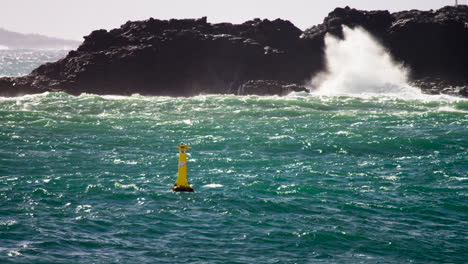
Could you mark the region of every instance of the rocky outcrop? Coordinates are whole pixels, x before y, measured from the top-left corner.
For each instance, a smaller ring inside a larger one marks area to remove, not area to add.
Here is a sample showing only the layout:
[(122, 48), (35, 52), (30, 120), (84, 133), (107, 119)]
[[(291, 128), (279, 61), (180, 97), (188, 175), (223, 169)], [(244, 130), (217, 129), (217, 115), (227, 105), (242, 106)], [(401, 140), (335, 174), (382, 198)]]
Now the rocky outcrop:
[(412, 10), (399, 12), (391, 14), (386, 11), (361, 11), (347, 7), (336, 9), (325, 18), (323, 24), (306, 29), (303, 36), (310, 39), (323, 38), (326, 33), (331, 33), (338, 36), (342, 36), (342, 24), (352, 28), (360, 26), (372, 33), (391, 53), (397, 61), (401, 62), (412, 72), (410, 77), (414, 84), (419, 85), (424, 92), (435, 93), (447, 93), (465, 96), (464, 90), (458, 88), (468, 86), (468, 6), (462, 5), (457, 7), (449, 6), (437, 10), (425, 11)]
[(292, 92), (310, 92), (307, 88), (301, 85), (294, 83), (290, 83), (281, 81), (267, 80), (251, 80), (239, 86), (238, 90), (233, 93), (240, 95), (253, 95), (251, 94), (260, 95), (286, 95)]
[(393, 14), (395, 20), (387, 30), (387, 35), (385, 39), (385, 43), (390, 49), (393, 55), (399, 60), (406, 64), (412, 71), (412, 75), (413, 79), (421, 79), (427, 77), (436, 78), (440, 78), (455, 84), (462, 82), (468, 85), (468, 6), (459, 6), (457, 7), (447, 7), (434, 11), (424, 12), (415, 10), (400, 12)]
[[(150, 18), (144, 21), (127, 22), (119, 28), (108, 31), (98, 29), (85, 37), (82, 45), (57, 62), (44, 64), (25, 77), (0, 79), (0, 95), (7, 96), (48, 91), (64, 91), (71, 94), (85, 93), (126, 95), (136, 93), (148, 95), (188, 96), (205, 93), (260, 94), (284, 94), (288, 91), (302, 91), (301, 85), (305, 84), (316, 73), (324, 69), (323, 51), (325, 33), (342, 36), (342, 25), (361, 26), (373, 33), (397, 58), (412, 69), (414, 82), (428, 77), (441, 78), (448, 83), (468, 84), (468, 48), (467, 6), (446, 7), (436, 11), (408, 11), (391, 14), (387, 11), (362, 11), (349, 8), (337, 8), (328, 15), (322, 23), (303, 32), (288, 21), (278, 19), (273, 21), (256, 19), (238, 25), (229, 23), (209, 24), (206, 19), (160, 20)], [(432, 92), (442, 90), (434, 88)]]
[(412, 80), (410, 84), (415, 87), (417, 87), (421, 89), (423, 93), (430, 94), (446, 94), (450, 95), (468, 97), (468, 86), (466, 82), (462, 81), (457, 82), (453, 80), (448, 81), (444, 79), (437, 77), (424, 77), (426, 78)]
[(363, 27), (373, 35), (381, 38), (396, 19), (387, 11), (364, 11), (353, 9), (349, 7), (344, 8), (337, 8), (328, 14), (328, 15), (324, 20), (322, 24), (317, 25), (305, 30), (303, 37), (309, 39), (323, 39), (326, 33), (329, 33), (343, 38), (342, 26), (343, 24), (351, 28), (358, 26)]
[[(198, 19), (172, 20), (166, 21), (151, 19), (144, 21), (128, 22), (119, 28), (110, 31), (102, 30), (93, 31), (76, 51), (72, 51), (63, 59), (56, 62), (42, 65), (25, 77), (13, 79), (3, 79), (0, 85), (2, 95), (14, 95), (15, 91), (20, 94), (50, 90), (59, 90), (74, 94), (86, 93), (105, 94), (127, 94), (189, 96), (201, 93), (235, 93), (242, 85), (250, 80), (265, 80), (300, 83), (310, 77), (310, 70), (306, 68), (301, 69), (294, 65), (304, 60), (304, 56), (298, 47), (301, 31), (288, 21), (278, 19), (273, 21), (257, 19), (238, 25), (228, 23), (214, 24), (207, 23), (206, 18)], [(263, 95), (270, 92), (261, 90), (259, 86), (250, 90)]]

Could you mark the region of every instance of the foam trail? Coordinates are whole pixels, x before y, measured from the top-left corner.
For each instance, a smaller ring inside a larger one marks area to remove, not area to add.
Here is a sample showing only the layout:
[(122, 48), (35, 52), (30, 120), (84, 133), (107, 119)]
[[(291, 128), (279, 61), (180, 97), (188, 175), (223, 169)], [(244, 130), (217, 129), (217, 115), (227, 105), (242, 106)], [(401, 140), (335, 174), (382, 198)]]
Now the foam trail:
[(311, 85), (318, 89), (315, 93), (328, 95), (355, 94), (389, 94), (413, 98), (422, 96), (420, 90), (414, 88), (407, 84), (408, 76), (408, 72), (403, 66), (395, 62), (390, 55), (368, 32), (359, 27), (353, 29), (343, 26), (344, 39), (342, 40), (337, 38), (329, 34), (325, 37), (325, 43), (326, 47), (325, 52), (327, 67), (326, 71), (318, 74), (311, 80)]

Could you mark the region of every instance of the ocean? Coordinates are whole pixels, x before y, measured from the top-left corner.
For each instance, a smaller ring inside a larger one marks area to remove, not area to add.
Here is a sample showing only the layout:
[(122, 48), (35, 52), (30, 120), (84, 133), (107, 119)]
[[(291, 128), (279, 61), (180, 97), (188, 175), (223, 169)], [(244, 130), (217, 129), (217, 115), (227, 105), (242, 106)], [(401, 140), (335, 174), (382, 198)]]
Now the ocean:
[(51, 62), (55, 61), (64, 57), (69, 52), (66, 50), (32, 50), (22, 49), (18, 50), (12, 49), (4, 49), (0, 45), (0, 77), (16, 77), (28, 74), (34, 69), (42, 64), (47, 62)]
[[(336, 93), (294, 93), (284, 97), (270, 96), (203, 95), (186, 98), (147, 96), (103, 96), (88, 94), (73, 96), (63, 93), (47, 93), (0, 99), (0, 263), (466, 263), (468, 256), (468, 100), (456, 97), (423, 95), (413, 91), (410, 96), (398, 90), (360, 93), (342, 88)], [(0, 71), (3, 75), (25, 75), (40, 63), (57, 59), (67, 52), (27, 51), (28, 60), (10, 50), (1, 52)], [(177, 177), (178, 151), (175, 147), (181, 142), (188, 144), (188, 176), (195, 193), (175, 193), (170, 190)]]

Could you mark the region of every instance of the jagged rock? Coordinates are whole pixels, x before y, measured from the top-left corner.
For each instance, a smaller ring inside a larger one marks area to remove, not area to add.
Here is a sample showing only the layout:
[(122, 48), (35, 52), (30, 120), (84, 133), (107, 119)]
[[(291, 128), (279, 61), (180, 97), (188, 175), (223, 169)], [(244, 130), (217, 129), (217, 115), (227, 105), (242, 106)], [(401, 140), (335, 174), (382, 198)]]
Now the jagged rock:
[(286, 83), (306, 83), (312, 76), (325, 68), (323, 49), (325, 34), (342, 35), (342, 24), (352, 27), (361, 26), (368, 30), (382, 42), (398, 60), (411, 68), (413, 82), (429, 77), (443, 79), (448, 86), (426, 89), (430, 92), (445, 92), (456, 83), (463, 87), (468, 84), (468, 27), (467, 21), (468, 6), (447, 7), (434, 11), (406, 11), (391, 14), (387, 11), (362, 11), (350, 8), (337, 8), (328, 15), (322, 23), (303, 32), (288, 21), (277, 19), (272, 21), (256, 19), (237, 25), (229, 23), (210, 24), (205, 17), (199, 19), (159, 20), (151, 18), (143, 21), (127, 22), (119, 28), (109, 30), (97, 30), (85, 37), (82, 45), (57, 62), (44, 64), (35, 69), (30, 75), (16, 78), (0, 78), (0, 96), (11, 96), (48, 91), (64, 91), (71, 94), (89, 93), (102, 94), (127, 94), (188, 96), (204, 93), (231, 93), (284, 94)]
[(414, 10), (410, 11), (398, 12), (393, 15), (396, 19), (387, 31), (386, 44), (396, 59), (402, 62), (412, 70), (412, 79), (420, 79), (426, 77), (438, 77), (447, 81), (456, 83), (461, 81), (468, 84), (468, 6), (460, 6), (458, 7), (447, 7), (434, 11), (420, 11)]
[(304, 37), (312, 39), (315, 38), (323, 38), (326, 33), (330, 33), (343, 38), (342, 26), (343, 24), (351, 28), (358, 26), (362, 27), (376, 36), (379, 36), (386, 31), (395, 19), (388, 11), (363, 11), (354, 9), (347, 6), (344, 8), (337, 8), (328, 14), (328, 15), (320, 25), (309, 28), (304, 33)]
[(411, 83), (412, 86), (420, 88), (424, 93), (429, 94), (447, 94), (457, 96), (468, 97), (468, 86), (462, 81), (456, 82), (452, 81), (448, 81), (438, 77), (425, 77), (425, 78), (414, 80)]
[(290, 83), (281, 81), (267, 80), (250, 80), (240, 86), (239, 87), (236, 93), (238, 95), (286, 95), (292, 92), (309, 92), (304, 86), (294, 83)]
[[(306, 30), (303, 35), (304, 39), (320, 41), (328, 33), (341, 37), (342, 33), (341, 25), (352, 27), (360, 26), (369, 31), (389, 50), (396, 60), (402, 63), (411, 70), (410, 80), (419, 84), (424, 92), (433, 93), (443, 93), (458, 94), (458, 87), (468, 86), (468, 6), (461, 5), (457, 7), (449, 6), (437, 10), (425, 11), (414, 10), (398, 12), (391, 14), (386, 11), (362, 11), (350, 8), (337, 8), (326, 17), (323, 23)], [(445, 80), (431, 86), (432, 81), (426, 79), (433, 79)]]

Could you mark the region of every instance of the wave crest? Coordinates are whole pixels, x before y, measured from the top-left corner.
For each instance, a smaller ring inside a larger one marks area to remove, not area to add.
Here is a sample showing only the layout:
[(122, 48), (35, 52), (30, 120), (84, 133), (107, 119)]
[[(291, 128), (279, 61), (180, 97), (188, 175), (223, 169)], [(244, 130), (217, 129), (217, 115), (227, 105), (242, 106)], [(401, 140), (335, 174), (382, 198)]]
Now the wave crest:
[(327, 70), (316, 75), (311, 81), (311, 85), (317, 89), (315, 93), (329, 95), (356, 94), (370, 93), (373, 94), (395, 94), (409, 96), (418, 96), (422, 94), (418, 89), (411, 87), (408, 83), (408, 70), (394, 60), (381, 44), (376, 40), (366, 31), (362, 27), (357, 27), (353, 29), (343, 26), (344, 39), (340, 39), (329, 34), (325, 38), (325, 51)]

